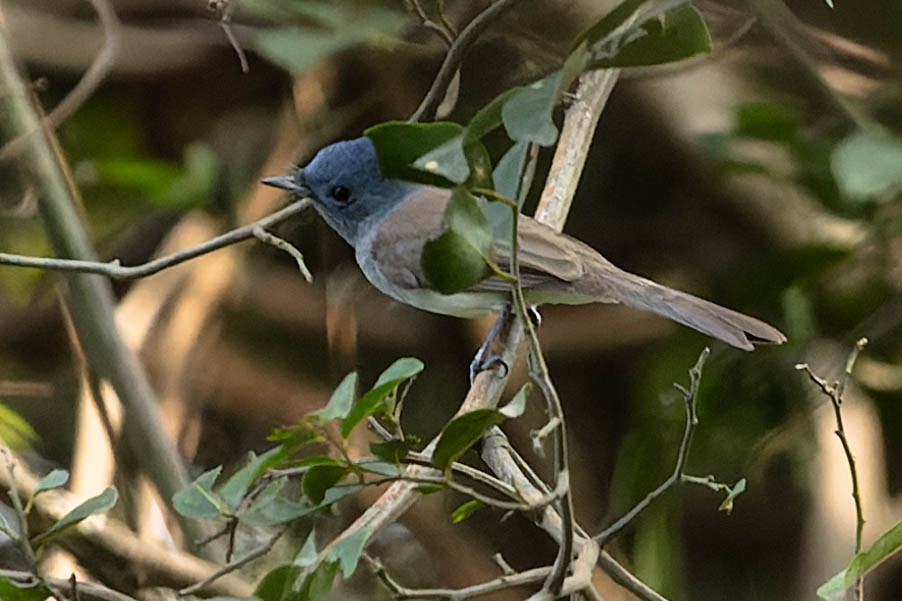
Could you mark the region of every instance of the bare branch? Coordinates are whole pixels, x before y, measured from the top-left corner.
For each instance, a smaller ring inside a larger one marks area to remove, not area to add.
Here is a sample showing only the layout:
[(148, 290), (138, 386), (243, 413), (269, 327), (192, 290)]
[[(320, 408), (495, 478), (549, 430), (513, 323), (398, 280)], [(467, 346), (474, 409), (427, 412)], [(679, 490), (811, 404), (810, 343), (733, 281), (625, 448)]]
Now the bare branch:
[[(149, 276), (168, 268), (228, 246), (257, 236), (256, 230), (272, 226), (303, 211), (311, 202), (307, 199), (302, 199), (253, 223), (237, 228), (194, 247), (135, 266), (122, 266), (117, 259), (108, 263), (80, 260), (34, 257), (4, 253), (0, 253), (0, 264), (57, 271), (100, 274), (113, 279), (122, 280), (136, 279)], [(303, 257), (292, 253), (303, 275), (309, 280), (310, 274), (303, 262)], [(273, 239), (282, 240), (264, 231), (264, 242), (273, 244)], [(283, 250), (289, 251), (282, 246), (277, 245)]]
[(420, 105), (408, 121), (415, 122), (428, 121), (432, 119), (465, 55), (480, 36), (492, 23), (497, 18), (519, 0), (498, 0), (473, 19), (454, 41), (447, 54), (429, 90)]

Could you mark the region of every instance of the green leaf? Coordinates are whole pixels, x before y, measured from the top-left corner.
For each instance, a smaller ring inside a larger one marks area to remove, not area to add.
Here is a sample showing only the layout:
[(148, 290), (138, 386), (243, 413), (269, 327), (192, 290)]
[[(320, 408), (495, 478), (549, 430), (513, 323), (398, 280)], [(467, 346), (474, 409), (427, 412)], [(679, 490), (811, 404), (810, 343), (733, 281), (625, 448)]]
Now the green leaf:
[(42, 478), (36, 487), (32, 495), (32, 500), (40, 494), (46, 491), (62, 487), (69, 481), (69, 473), (67, 470), (59, 469), (54, 469)]
[(371, 535), (371, 530), (366, 528), (361, 528), (348, 537), (343, 538), (336, 544), (331, 547), (327, 553), (327, 559), (340, 565), (344, 578), (349, 578), (355, 571), (362, 553)]
[(470, 121), (465, 130), (464, 135), (466, 141), (478, 140), (501, 125), (503, 124), (502, 111), (504, 106), (517, 89), (515, 88), (504, 92), (499, 95), (477, 112)]
[(413, 377), (422, 372), (425, 366), (422, 361), (416, 358), (408, 357), (404, 357), (396, 360), (380, 374), (373, 388), (380, 387), (387, 384), (392, 384), (396, 386), (405, 380)]
[[(451, 122), (418, 123), (398, 122), (386, 122), (365, 130), (364, 135), (370, 138), (375, 147), (382, 172), (386, 177), (446, 187), (454, 186), (452, 181), (441, 173), (457, 173), (467, 162), (461, 141), (464, 129), (461, 125)], [(437, 164), (416, 166), (417, 160), (433, 152), (438, 152), (430, 159)]]
[(478, 409), (459, 416), (447, 424), (440, 437), (432, 457), (432, 463), (443, 472), (475, 443), (479, 440), (488, 429), (503, 422), (505, 418), (500, 412), (494, 409)]
[(286, 15), (283, 8), (314, 23), (311, 27), (289, 26), (257, 31), (255, 36), (256, 48), (264, 57), (296, 75), (300, 75), (318, 64), (331, 55), (353, 46), (386, 38), (398, 34), (407, 22), (405, 14), (368, 3), (324, 3), (302, 2), (281, 3), (275, 8), (272, 3), (259, 0), (242, 1), (242, 10), (249, 9), (259, 14), (273, 17), (279, 24), (292, 20), (292, 15)]
[(509, 137), (516, 142), (532, 142), (544, 146), (551, 146), (557, 138), (558, 131), (552, 119), (552, 112), (558, 101), (562, 71), (558, 70), (540, 80), (516, 90), (502, 107), (502, 119)]
[(413, 161), (412, 165), (415, 169), (441, 177), (456, 184), (461, 184), (467, 181), (470, 175), (470, 168), (463, 144), (464, 140), (462, 133), (452, 138)]
[(452, 523), (460, 523), (468, 518), (477, 510), (483, 506), (483, 504), (476, 500), (470, 500), (457, 507), (451, 514)]
[(312, 528), (300, 550), (294, 560), (292, 564), (305, 568), (311, 565), (316, 561), (318, 554), (316, 547), (316, 529)]
[(422, 371), (425, 365), (417, 358), (399, 358), (379, 376), (373, 388), (365, 394), (350, 410), (342, 423), (341, 434), (346, 439), (357, 425), (369, 416), (385, 411), (385, 399), (396, 390), (401, 383), (413, 377)]
[(293, 454), (296, 449), (293, 445), (279, 445), (257, 457), (251, 452), (251, 458), (248, 464), (233, 474), (218, 491), (219, 496), (228, 507), (233, 510), (237, 507), (252, 484), (266, 472), (270, 469), (277, 466)]
[(446, 488), (444, 485), (436, 484), (424, 484), (414, 488), (415, 491), (423, 495), (428, 495), (437, 493), (446, 490)]
[(426, 279), (432, 288), (443, 294), (452, 294), (467, 289), (491, 274), (491, 269), (486, 261), (493, 238), (485, 216), (480, 209), (475, 198), (465, 189), (458, 187), (454, 191), (444, 217), (445, 232), (437, 238), (428, 242), (424, 245), (421, 262)]
[(33, 546), (38, 547), (59, 534), (90, 516), (99, 513), (105, 512), (114, 506), (118, 499), (118, 492), (114, 486), (109, 486), (102, 493), (85, 501), (73, 509), (54, 524), (46, 531), (35, 537), (32, 541)]
[[(494, 188), (503, 197), (519, 203), (522, 199), (518, 198), (518, 191), (522, 174), (526, 163), (527, 153), (530, 146), (528, 142), (515, 142), (505, 153), (498, 162), (493, 173)], [(479, 204), (491, 228), (493, 235), (497, 238), (505, 240), (511, 240), (513, 217), (511, 207), (503, 203), (480, 198)]]
[(21, 586), (15, 581), (4, 575), (0, 574), (0, 598), (4, 601), (44, 601), (50, 594), (48, 589), (38, 583), (28, 586)]
[(339, 568), (338, 562), (322, 562), (315, 571), (307, 576), (302, 586), (300, 599), (303, 601), (328, 601), (331, 597), (332, 587)]
[(590, 47), (593, 55), (592, 68), (630, 67), (656, 65), (687, 59), (693, 56), (709, 52), (711, 47), (710, 35), (701, 14), (688, 2), (665, 13), (658, 18), (650, 18), (640, 24), (636, 33), (623, 38), (624, 45), (611, 49), (600, 50), (595, 47)]
[(378, 457), (392, 464), (400, 464), (402, 461), (413, 448), (413, 443), (409, 440), (390, 440), (388, 441), (370, 443), (369, 448), (372, 453)]
[(501, 423), (507, 419), (519, 417), (525, 409), (526, 401), (531, 390), (531, 384), (527, 383), (506, 406), (499, 410), (493, 409), (480, 409), (460, 415), (447, 424), (440, 437), (432, 457), (432, 464), (444, 471), (476, 442), (492, 427)]
[(844, 195), (853, 200), (862, 200), (871, 199), (888, 201), (896, 197), (902, 189), (902, 138), (871, 132), (857, 132), (839, 143), (835, 148), (831, 157), (831, 168), (839, 188)]
[(366, 461), (368, 462), (359, 463), (358, 467), (367, 472), (386, 477), (397, 477), (400, 473), (399, 466), (391, 462), (379, 461)]
[(301, 574), (302, 567), (290, 564), (284, 564), (273, 569), (265, 575), (258, 585), (253, 594), (263, 601), (298, 601), (302, 598), (300, 594), (292, 591), (295, 582)]
[(0, 441), (2, 441), (14, 450), (24, 450), (33, 446), (39, 439), (38, 435), (29, 423), (17, 413), (5, 405), (0, 404)]
[(311, 415), (323, 421), (328, 421), (336, 419), (343, 419), (348, 415), (353, 403), (357, 388), (358, 377), (356, 372), (352, 372), (347, 374), (333, 392), (328, 403), (323, 409), (313, 412)]
[(818, 588), (817, 593), (819, 597), (828, 601), (837, 601), (843, 598), (844, 592), (860, 578), (864, 576), (884, 561), (902, 549), (902, 519), (882, 534), (868, 549), (855, 555), (850, 562), (844, 569)]
[(624, 31), (632, 26), (631, 19), (648, 0), (625, 0), (578, 36), (574, 41), (573, 49), (585, 42), (588, 48), (592, 48), (599, 44), (603, 44), (613, 38), (618, 31)]
[(301, 424), (287, 428), (279, 428), (275, 429), (267, 436), (267, 440), (271, 442), (275, 442), (287, 445), (291, 445), (298, 448), (309, 443), (318, 441), (322, 439), (322, 435), (318, 432), (309, 428), (308, 424), (302, 422)]
[(727, 496), (717, 509), (730, 515), (732, 511), (735, 499), (746, 490), (746, 482), (745, 478), (742, 478), (730, 488)]
[(328, 491), (350, 472), (350, 468), (342, 464), (340, 465), (318, 465), (311, 468), (304, 474), (302, 481), (302, 488), (305, 495), (314, 505), (319, 505), (325, 498)]
[(220, 507), (224, 509), (224, 504), (212, 493), (212, 488), (220, 474), (223, 466), (217, 466), (198, 477), (187, 487), (173, 495), (173, 507), (180, 514), (189, 518), (213, 518), (221, 515)]

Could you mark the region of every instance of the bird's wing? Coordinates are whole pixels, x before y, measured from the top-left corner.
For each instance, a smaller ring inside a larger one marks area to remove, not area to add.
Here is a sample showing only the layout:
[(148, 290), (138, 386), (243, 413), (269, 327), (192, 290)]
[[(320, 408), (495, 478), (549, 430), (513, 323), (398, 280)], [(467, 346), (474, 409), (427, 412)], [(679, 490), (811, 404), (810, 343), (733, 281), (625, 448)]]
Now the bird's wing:
[(451, 197), (449, 190), (425, 186), (414, 191), (409, 198), (402, 202), (378, 223), (376, 232), (371, 245), (370, 254), (382, 273), (393, 285), (406, 289), (428, 287), (421, 265), (423, 242), (439, 237), (443, 231), (443, 220), (446, 209)]
[[(546, 285), (566, 284), (580, 280), (586, 274), (587, 266), (585, 259), (587, 251), (603, 261), (600, 255), (586, 245), (524, 215), (519, 218), (518, 236), (521, 282), (524, 288), (534, 288)], [(491, 257), (496, 264), (507, 272), (511, 269), (511, 249), (510, 240), (503, 238), (496, 238), (492, 246)], [(499, 278), (493, 277), (480, 282), (476, 287), (485, 290), (508, 290), (510, 285)]]

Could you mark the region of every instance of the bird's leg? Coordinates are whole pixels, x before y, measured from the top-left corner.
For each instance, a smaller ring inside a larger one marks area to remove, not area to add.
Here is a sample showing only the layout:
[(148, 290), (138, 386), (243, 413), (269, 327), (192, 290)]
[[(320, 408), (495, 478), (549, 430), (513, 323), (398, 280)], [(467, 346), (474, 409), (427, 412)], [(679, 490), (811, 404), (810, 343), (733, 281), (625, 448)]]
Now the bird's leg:
[(513, 322), (513, 313), (509, 304), (505, 304), (500, 311), (498, 317), (470, 363), (470, 382), (473, 383), (478, 372), (499, 367), (504, 369), (506, 375), (510, 368), (496, 351), (501, 339), (505, 338)]

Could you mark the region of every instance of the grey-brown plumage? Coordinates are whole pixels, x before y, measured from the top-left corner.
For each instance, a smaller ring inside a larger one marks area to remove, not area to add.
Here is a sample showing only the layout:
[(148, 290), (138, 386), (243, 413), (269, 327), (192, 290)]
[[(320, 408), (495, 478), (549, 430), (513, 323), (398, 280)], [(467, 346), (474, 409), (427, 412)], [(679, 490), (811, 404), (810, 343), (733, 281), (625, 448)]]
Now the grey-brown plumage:
[[(519, 222), (521, 284), (529, 304), (582, 304), (592, 302), (620, 303), (656, 313), (745, 350), (753, 350), (753, 342), (782, 344), (786, 339), (780, 331), (762, 321), (683, 292), (672, 289), (618, 268), (589, 246), (569, 236), (559, 233), (527, 216), (521, 216)], [(421, 298), (422, 290), (428, 287), (421, 265), (422, 239), (434, 239), (442, 233), (442, 221), (450, 196), (447, 190), (424, 187), (390, 212), (376, 224), (374, 236), (369, 244), (358, 244), (357, 261), (368, 263), (379, 270), (389, 285), (374, 281), (375, 285), (388, 294), (408, 303), (430, 310), (436, 293), (431, 291)], [(467, 317), (483, 313), (492, 305), (496, 308), (509, 300), (509, 284), (493, 275), (463, 293), (445, 296), (447, 303), (444, 313)], [(508, 241), (497, 239), (492, 248), (491, 259), (505, 270), (510, 267), (510, 246)], [(483, 301), (480, 308), (471, 307), (466, 298), (473, 294), (494, 296), (494, 303)]]
[[(321, 150), (308, 166), (287, 177), (269, 178), (265, 183), (311, 196), (319, 213), (356, 251), (356, 259), (367, 279), (384, 293), (404, 303), (437, 313), (471, 318), (502, 307), (510, 301), (510, 285), (497, 276), (488, 277), (471, 288), (448, 296), (430, 288), (421, 265), (423, 245), (443, 234), (443, 220), (452, 193), (448, 190), (385, 178), (381, 172), (372, 142), (367, 137), (333, 144)], [(582, 304), (592, 302), (620, 303), (654, 312), (745, 350), (752, 350), (754, 342), (779, 344), (787, 340), (779, 330), (759, 320), (621, 270), (584, 243), (557, 232), (524, 215), (519, 220), (518, 237), (522, 287), (528, 304)], [(510, 242), (497, 238), (491, 249), (491, 259), (504, 270), (510, 267)]]

